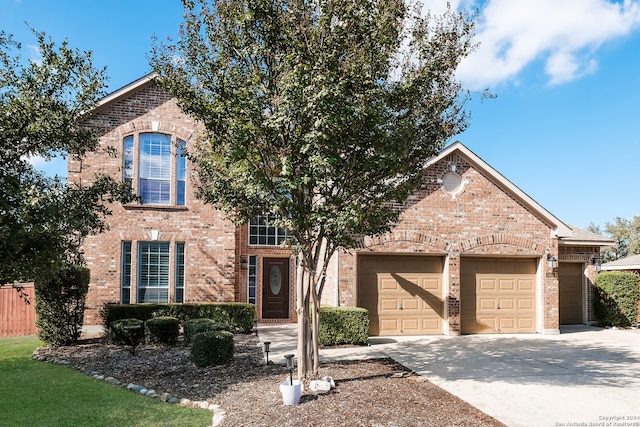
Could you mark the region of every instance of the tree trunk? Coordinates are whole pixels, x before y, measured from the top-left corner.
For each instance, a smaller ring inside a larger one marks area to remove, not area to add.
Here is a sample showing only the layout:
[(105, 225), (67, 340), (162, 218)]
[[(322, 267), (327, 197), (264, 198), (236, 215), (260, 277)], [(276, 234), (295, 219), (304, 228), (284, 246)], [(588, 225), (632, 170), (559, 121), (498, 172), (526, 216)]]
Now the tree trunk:
[(308, 370), (307, 355), (306, 357), (307, 351), (309, 315), (308, 304), (305, 304), (306, 299), (305, 278), (302, 255), (300, 254), (298, 257), (296, 265), (296, 300), (298, 320), (298, 340), (297, 351), (298, 377), (301, 381), (305, 377)]

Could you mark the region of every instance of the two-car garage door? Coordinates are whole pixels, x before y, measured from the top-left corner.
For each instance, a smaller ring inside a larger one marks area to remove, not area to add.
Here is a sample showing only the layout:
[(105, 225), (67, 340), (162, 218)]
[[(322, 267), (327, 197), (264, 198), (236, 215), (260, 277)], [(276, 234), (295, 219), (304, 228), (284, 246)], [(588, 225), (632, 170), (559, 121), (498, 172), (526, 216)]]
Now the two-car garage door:
[[(409, 335), (440, 334), (444, 332), (445, 313), (444, 300), (444, 257), (435, 256), (387, 255), (368, 255), (358, 255), (358, 304), (369, 310), (371, 317), (370, 335)], [(463, 257), (461, 261), (461, 333), (466, 334), (489, 333), (536, 333), (536, 291), (538, 258), (497, 258)]]

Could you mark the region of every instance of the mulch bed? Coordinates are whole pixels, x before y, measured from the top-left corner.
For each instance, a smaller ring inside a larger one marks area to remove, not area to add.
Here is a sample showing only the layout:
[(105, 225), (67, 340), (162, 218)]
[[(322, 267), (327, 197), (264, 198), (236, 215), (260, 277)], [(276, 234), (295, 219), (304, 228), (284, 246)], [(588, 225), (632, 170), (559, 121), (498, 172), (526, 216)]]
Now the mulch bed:
[(220, 405), (227, 412), (222, 426), (503, 426), (498, 421), (412, 372), (389, 358), (321, 364), (320, 375), (329, 375), (335, 380), (336, 388), (326, 393), (305, 392), (298, 406), (283, 406), (278, 384), (289, 377), (283, 366), (272, 364), (266, 365), (256, 334), (235, 335), (234, 360), (225, 365), (202, 368), (192, 363), (189, 348), (181, 346), (139, 346), (134, 357), (126, 348), (107, 344), (103, 338), (84, 340), (74, 346), (54, 348), (44, 347), (35, 352), (40, 357), (66, 360), (71, 367), (87, 372), (92, 371), (118, 379), (124, 386), (132, 383), (180, 398)]

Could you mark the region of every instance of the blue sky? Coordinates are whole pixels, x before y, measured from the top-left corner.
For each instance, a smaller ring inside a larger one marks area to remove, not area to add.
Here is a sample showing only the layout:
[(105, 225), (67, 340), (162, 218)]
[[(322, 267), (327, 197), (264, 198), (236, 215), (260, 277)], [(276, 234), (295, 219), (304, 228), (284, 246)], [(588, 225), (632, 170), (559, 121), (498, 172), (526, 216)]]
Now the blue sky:
[[(618, 216), (630, 219), (640, 212), (640, 0), (613, 1), (603, 0), (460, 0), (451, 2), (455, 7), (479, 9), (479, 19), (476, 39), (481, 47), (460, 67), (459, 76), (465, 86), (474, 91), (489, 88), (498, 98), (490, 100), (475, 99), (469, 106), (472, 116), (469, 129), (456, 138), (561, 220), (580, 227), (594, 223), (601, 226)], [(0, 29), (11, 34), (29, 50), (36, 43), (24, 21), (37, 30), (44, 31), (57, 42), (68, 39), (72, 47), (93, 51), (96, 66), (107, 66), (111, 92), (150, 72), (147, 56), (154, 33), (161, 39), (177, 33), (182, 17), (180, 0), (117, 0), (103, 1), (57, 0), (0, 0)], [(64, 174), (65, 163), (60, 161), (38, 167), (50, 173)], [(444, 8), (445, 0), (424, 0), (425, 6), (438, 13)]]

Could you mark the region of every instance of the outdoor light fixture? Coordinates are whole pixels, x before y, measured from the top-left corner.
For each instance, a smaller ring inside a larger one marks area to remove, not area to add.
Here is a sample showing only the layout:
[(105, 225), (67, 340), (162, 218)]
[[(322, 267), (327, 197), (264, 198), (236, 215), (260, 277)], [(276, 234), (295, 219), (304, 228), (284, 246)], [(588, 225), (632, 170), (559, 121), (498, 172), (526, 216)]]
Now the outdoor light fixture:
[(284, 356), (286, 360), (286, 369), (289, 370), (290, 382), (289, 384), (293, 385), (292, 374), (292, 373), (294, 366), (294, 362), (293, 357), (294, 359), (294, 354), (286, 354)]
[(602, 271), (601, 270), (601, 264), (602, 264), (600, 256), (596, 255), (593, 255), (591, 259), (591, 264), (595, 267), (595, 271), (598, 272)]
[(241, 269), (247, 269), (248, 267), (248, 261), (246, 257), (241, 257), (240, 259), (240, 263)]
[(266, 342), (263, 342), (264, 353), (266, 354), (266, 362), (267, 366), (269, 362), (269, 356), (268, 356), (270, 349), (270, 344), (272, 344), (268, 341), (264, 341)]
[(547, 254), (547, 259), (549, 268), (552, 269), (552, 270), (557, 268), (557, 260), (553, 255), (549, 254)]

